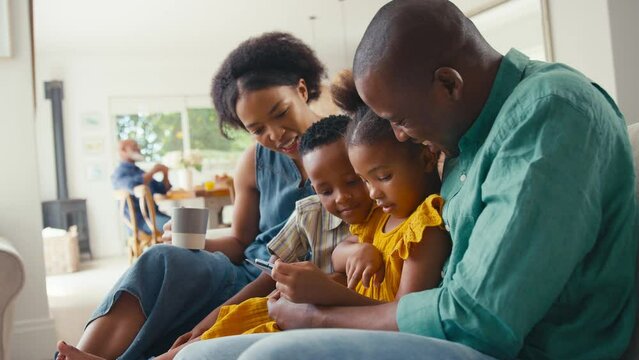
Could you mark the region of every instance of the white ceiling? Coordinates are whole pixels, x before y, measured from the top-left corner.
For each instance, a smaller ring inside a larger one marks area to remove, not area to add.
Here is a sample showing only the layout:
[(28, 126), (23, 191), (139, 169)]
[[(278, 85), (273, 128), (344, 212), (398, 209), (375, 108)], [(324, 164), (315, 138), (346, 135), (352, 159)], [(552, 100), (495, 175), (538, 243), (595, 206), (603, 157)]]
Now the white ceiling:
[[(314, 48), (318, 55), (329, 68), (329, 73), (350, 66), (355, 49), (367, 25), (375, 13), (387, 0), (195, 0), (121, 0), (99, 1), (75, 0), (34, 0), (34, 31), (36, 56), (51, 53), (70, 55), (90, 54), (95, 55), (121, 55), (162, 56), (179, 55), (189, 57), (204, 56), (213, 59), (220, 59), (246, 38), (268, 31), (279, 30), (293, 33)], [(465, 13), (497, 0), (454, 0)]]
[[(325, 34), (339, 35), (342, 40), (341, 3), (336, 0), (311, 1), (307, 0), (236, 0), (232, 1), (190, 0), (122, 0), (100, 1), (72, 0), (34, 0), (34, 9), (36, 44), (39, 50), (51, 51), (71, 48), (82, 51), (110, 52), (124, 49), (128, 51), (157, 49), (161, 51), (199, 48), (203, 51), (233, 45), (250, 36), (271, 30), (280, 30), (292, 32), (308, 41), (312, 39), (312, 26), (308, 16), (315, 15), (316, 38), (323, 38)], [(348, 17), (347, 27), (356, 26), (369, 20), (374, 10), (387, 1), (347, 0), (344, 4), (344, 10)]]

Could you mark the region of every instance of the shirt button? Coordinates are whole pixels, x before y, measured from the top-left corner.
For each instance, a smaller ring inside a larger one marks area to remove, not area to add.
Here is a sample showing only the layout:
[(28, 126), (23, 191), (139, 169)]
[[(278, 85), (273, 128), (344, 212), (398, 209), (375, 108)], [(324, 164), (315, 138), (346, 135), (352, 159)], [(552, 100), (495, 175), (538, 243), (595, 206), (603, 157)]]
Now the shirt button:
[(466, 179), (466, 174), (462, 174), (459, 179), (460, 179), (461, 182), (464, 182)]

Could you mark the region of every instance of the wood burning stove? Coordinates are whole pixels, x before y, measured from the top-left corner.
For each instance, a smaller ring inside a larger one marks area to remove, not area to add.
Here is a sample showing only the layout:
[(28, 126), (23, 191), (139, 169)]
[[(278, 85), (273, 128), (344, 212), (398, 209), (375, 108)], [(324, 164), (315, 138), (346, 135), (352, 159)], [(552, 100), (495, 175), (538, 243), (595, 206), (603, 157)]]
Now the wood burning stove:
[(52, 108), (56, 170), (57, 196), (57, 200), (45, 201), (42, 205), (44, 226), (64, 229), (68, 230), (70, 226), (77, 225), (79, 246), (81, 254), (88, 254), (91, 258), (91, 253), (89, 239), (89, 232), (87, 212), (85, 199), (69, 199), (68, 193), (66, 173), (66, 164), (64, 142), (62, 107), (63, 91), (63, 85), (62, 81), (50, 81), (45, 83), (45, 98), (51, 100)]

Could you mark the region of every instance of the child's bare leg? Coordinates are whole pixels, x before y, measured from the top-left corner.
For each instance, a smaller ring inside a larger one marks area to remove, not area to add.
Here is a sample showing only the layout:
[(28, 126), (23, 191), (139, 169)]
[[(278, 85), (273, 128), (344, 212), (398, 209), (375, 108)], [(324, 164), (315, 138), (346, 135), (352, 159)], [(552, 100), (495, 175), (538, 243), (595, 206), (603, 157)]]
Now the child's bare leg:
[(85, 330), (77, 346), (78, 349), (86, 353), (107, 359), (114, 359), (121, 355), (128, 348), (135, 338), (143, 325), (146, 319), (139, 303), (135, 297), (126, 292), (122, 292), (118, 299), (114, 303), (109, 313), (93, 321)]
[(173, 360), (177, 353), (185, 347), (190, 344), (200, 340), (200, 338), (199, 337), (191, 340), (183, 344), (178, 347), (171, 349), (165, 353), (161, 355), (154, 358), (156, 360)]

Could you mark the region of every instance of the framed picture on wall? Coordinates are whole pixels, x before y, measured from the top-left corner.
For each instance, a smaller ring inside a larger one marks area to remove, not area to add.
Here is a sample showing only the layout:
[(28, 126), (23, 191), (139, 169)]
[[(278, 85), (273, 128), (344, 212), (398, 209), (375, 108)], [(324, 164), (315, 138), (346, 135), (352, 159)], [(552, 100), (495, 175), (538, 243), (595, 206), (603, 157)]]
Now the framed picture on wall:
[(9, 11), (9, 0), (0, 0), (0, 57), (11, 57), (10, 25), (9, 18), (10, 20)]

